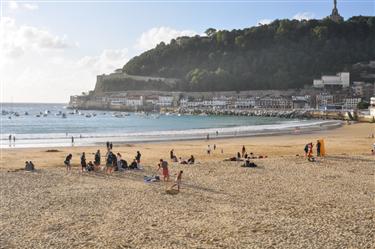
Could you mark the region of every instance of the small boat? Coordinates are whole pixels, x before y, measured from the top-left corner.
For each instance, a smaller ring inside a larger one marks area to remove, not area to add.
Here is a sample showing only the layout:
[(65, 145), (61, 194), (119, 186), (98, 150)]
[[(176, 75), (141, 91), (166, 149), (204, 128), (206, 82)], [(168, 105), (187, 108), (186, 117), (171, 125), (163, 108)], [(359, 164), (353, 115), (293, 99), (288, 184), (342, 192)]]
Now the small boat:
[(25, 113), (24, 111), (24, 115), (28, 115), (30, 114), (26, 111)]
[(36, 114), (38, 115), (36, 115), (34, 116), (39, 118), (40, 116), (41, 118), (40, 114)]
[(20, 115), (17, 111), (16, 113), (15, 111), (14, 116), (19, 117)]
[(66, 118), (66, 114), (64, 113), (62, 113), (62, 118)]
[(45, 113), (44, 115), (43, 113), (43, 117), (47, 117), (49, 115)]
[(87, 118), (91, 118), (93, 116), (90, 114), (86, 114), (85, 117)]

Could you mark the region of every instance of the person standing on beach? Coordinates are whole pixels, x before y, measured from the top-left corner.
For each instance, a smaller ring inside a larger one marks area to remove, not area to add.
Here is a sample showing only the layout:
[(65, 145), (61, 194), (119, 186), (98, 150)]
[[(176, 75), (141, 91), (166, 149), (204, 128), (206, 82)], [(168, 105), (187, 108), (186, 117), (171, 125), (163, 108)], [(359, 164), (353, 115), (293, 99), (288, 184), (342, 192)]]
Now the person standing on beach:
[(216, 150), (216, 144), (214, 144), (213, 149)]
[(110, 150), (112, 150), (113, 146), (112, 142), (110, 142), (109, 147)]
[(207, 134), (206, 139), (209, 140), (210, 139), (209, 134)]
[(316, 143), (317, 151), (317, 156), (320, 157), (321, 153), (321, 143), (318, 139), (317, 141), (317, 145)]
[(309, 144), (306, 144), (304, 148), (305, 156), (306, 158), (308, 156), (309, 146)]
[(114, 159), (112, 151), (109, 151), (108, 156), (107, 154), (106, 165), (106, 173), (107, 173), (111, 174), (113, 169), (113, 163)]
[(106, 143), (107, 150), (109, 150), (109, 144), (110, 144), (108, 140)]
[(138, 150), (137, 153), (137, 154), (135, 158), (139, 167), (141, 159), (141, 154)]
[(173, 148), (170, 152), (170, 159), (173, 159), (174, 157), (174, 150)]
[(12, 137), (11, 133), (9, 136), (9, 143), (11, 143)]
[(207, 149), (207, 153), (209, 156), (211, 152), (211, 148), (210, 145), (208, 145)]
[(66, 167), (67, 174), (71, 172), (71, 162), (70, 162), (72, 158), (72, 154), (69, 154), (66, 158), (64, 162), (64, 163)]
[(81, 172), (83, 172), (86, 168), (87, 166), (85, 153), (84, 151), (81, 156)]
[(71, 139), (72, 147), (74, 144), (74, 137), (72, 135)]
[(100, 150), (97, 150), (96, 154), (95, 152), (94, 161), (95, 167), (99, 167), (101, 163), (101, 157)]
[(244, 145), (243, 144), (242, 151), (242, 156), (243, 158), (246, 152), (246, 149)]
[(164, 182), (170, 181), (169, 180), (169, 175), (168, 162), (163, 160), (164, 159), (160, 159), (160, 163), (158, 165), (158, 170), (162, 169), (163, 178)]

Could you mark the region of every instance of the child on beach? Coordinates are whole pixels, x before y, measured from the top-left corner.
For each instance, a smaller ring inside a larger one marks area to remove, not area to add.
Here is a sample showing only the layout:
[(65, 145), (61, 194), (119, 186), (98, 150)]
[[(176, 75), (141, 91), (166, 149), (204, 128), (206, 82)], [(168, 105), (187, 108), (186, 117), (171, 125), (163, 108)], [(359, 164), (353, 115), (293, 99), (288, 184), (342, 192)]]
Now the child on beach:
[(175, 183), (172, 185), (170, 189), (172, 189), (177, 186), (177, 189), (179, 193), (180, 189), (182, 178), (183, 171), (181, 170), (177, 175), (176, 180), (175, 178)]
[(113, 160), (114, 160), (112, 151), (109, 151), (107, 156), (106, 163), (106, 173), (107, 173), (111, 174), (113, 169)]
[(66, 158), (64, 162), (64, 164), (66, 165), (67, 175), (70, 171), (71, 173), (71, 164), (70, 162), (72, 158), (72, 154), (69, 154)]

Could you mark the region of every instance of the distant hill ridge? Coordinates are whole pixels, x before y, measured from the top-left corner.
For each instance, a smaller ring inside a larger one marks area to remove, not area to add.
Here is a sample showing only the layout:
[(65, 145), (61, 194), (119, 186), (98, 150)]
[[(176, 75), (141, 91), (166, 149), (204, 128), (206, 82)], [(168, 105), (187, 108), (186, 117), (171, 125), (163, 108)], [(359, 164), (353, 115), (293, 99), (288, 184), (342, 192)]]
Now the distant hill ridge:
[(371, 60), (375, 58), (375, 16), (356, 16), (342, 22), (335, 22), (329, 19), (301, 21), (295, 20), (276, 20), (270, 24), (238, 30), (227, 31), (223, 30), (217, 31), (211, 28), (206, 31), (207, 36), (182, 37), (171, 40), (169, 44), (161, 43), (154, 48), (131, 59), (122, 69), (124, 75), (135, 75), (158, 78), (117, 77), (98, 77), (96, 91), (151, 90), (180, 91), (233, 91), (263, 89), (278, 89), (299, 88), (312, 84), (312, 79), (318, 77), (323, 73), (334, 73), (345, 70), (351, 70), (351, 65), (358, 62)]

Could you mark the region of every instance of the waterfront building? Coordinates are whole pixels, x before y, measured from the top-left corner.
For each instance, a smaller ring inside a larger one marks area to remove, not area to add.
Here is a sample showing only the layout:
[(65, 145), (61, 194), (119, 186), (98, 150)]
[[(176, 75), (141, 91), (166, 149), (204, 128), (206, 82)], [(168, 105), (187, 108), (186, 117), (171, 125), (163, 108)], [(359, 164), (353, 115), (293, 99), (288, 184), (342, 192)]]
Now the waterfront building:
[(262, 97), (264, 98), (260, 98), (257, 102), (260, 104), (258, 105), (260, 108), (271, 109), (290, 109), (292, 105), (292, 101), (289, 99), (281, 97)]
[(307, 95), (303, 96), (292, 96), (292, 108), (295, 109), (307, 109), (311, 108), (311, 97), (310, 95)]
[(164, 107), (169, 107), (173, 105), (174, 97), (172, 96), (160, 96), (158, 97), (158, 101), (157, 105)]
[(334, 99), (333, 95), (322, 93), (317, 95), (316, 96), (316, 108), (319, 109), (325, 109), (328, 105), (332, 105), (334, 103)]
[(375, 97), (371, 97), (370, 100), (370, 107), (369, 105), (370, 116), (371, 116), (375, 117)]
[(344, 98), (343, 105), (343, 109), (356, 109), (358, 104), (359, 103), (363, 100), (360, 98)]
[(249, 98), (238, 98), (235, 100), (234, 107), (237, 109), (245, 109), (254, 108), (256, 104), (256, 99), (253, 97)]

